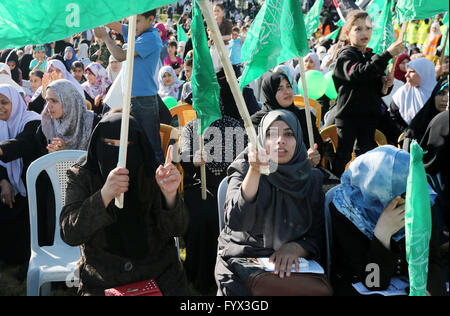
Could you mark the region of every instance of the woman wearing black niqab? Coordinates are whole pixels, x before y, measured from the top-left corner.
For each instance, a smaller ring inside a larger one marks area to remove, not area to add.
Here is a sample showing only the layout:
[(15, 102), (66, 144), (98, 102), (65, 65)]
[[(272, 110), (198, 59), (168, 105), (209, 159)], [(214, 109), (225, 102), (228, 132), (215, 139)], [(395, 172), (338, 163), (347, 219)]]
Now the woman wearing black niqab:
[[(152, 150), (136, 120), (130, 116), (129, 131), (129, 142), (127, 152), (127, 169), (116, 168), (119, 149), (121, 122), (121, 113), (109, 113), (97, 125), (89, 143), (88, 152), (68, 173), (69, 179), (66, 194), (66, 203), (60, 216), (61, 236), (66, 243), (73, 246), (81, 246), (82, 257), (79, 262), (81, 285), (79, 291), (81, 295), (103, 295), (105, 289), (129, 284), (154, 278), (163, 295), (188, 295), (186, 278), (179, 262), (173, 237), (182, 235), (187, 228), (188, 216), (184, 203), (176, 192), (181, 177), (169, 160), (164, 167), (160, 166), (155, 174), (156, 162)], [(119, 210), (114, 203), (114, 198), (124, 191), (124, 208)], [(172, 172), (167, 176), (160, 174), (165, 171)]]

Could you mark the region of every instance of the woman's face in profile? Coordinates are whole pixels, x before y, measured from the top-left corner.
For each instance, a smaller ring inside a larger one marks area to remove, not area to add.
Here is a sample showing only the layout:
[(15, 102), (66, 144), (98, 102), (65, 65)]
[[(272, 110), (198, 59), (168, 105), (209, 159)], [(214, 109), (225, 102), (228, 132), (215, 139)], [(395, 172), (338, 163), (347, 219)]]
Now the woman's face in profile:
[(275, 97), (277, 101), (281, 107), (286, 108), (292, 105), (293, 103), (293, 97), (294, 95), (293, 90), (288, 80), (284, 79), (282, 79), (279, 86)]
[(271, 160), (279, 164), (285, 164), (290, 162), (295, 152), (296, 146), (296, 138), (294, 132), (285, 121), (281, 120), (277, 120), (271, 124), (269, 128), (266, 133), (266, 147), (267, 153)]
[(407, 69), (406, 78), (407, 82), (410, 86), (415, 87), (419, 87), (421, 82), (421, 79), (419, 75), (414, 69), (410, 68)]

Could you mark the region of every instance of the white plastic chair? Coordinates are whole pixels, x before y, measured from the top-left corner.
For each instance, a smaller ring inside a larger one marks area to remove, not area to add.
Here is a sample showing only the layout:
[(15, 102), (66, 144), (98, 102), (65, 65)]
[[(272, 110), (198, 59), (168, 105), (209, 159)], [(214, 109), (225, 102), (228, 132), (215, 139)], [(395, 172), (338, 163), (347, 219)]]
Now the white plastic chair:
[[(78, 279), (75, 275), (76, 264), (81, 255), (79, 247), (72, 247), (63, 242), (60, 236), (59, 223), (60, 213), (65, 203), (65, 192), (67, 184), (67, 178), (66, 171), (86, 152), (78, 150), (64, 150), (48, 154), (34, 161), (29, 167), (26, 174), (30, 220), (31, 256), (29, 262), (27, 277), (27, 296), (38, 296), (42, 285), (41, 295), (46, 295), (50, 294), (51, 282), (69, 281)], [(38, 241), (37, 203), (36, 196), (36, 181), (40, 173), (45, 170), (50, 178), (54, 192), (55, 200), (56, 226), (53, 245), (40, 247)]]
[(227, 190), (228, 184), (228, 179), (226, 176), (221, 182), (218, 189), (217, 200), (218, 198), (218, 207), (219, 227), (219, 232), (221, 232), (223, 228), (224, 224), (224, 205), (226, 197)]

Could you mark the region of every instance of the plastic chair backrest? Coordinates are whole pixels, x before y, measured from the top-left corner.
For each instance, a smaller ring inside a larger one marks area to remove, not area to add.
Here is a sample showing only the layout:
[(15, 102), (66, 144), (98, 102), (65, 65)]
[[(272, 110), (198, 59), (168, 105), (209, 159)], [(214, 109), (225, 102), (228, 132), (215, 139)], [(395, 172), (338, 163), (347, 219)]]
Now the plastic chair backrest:
[(337, 149), (338, 140), (338, 136), (337, 133), (336, 124), (335, 126), (334, 124), (327, 127), (320, 131), (320, 134), (324, 142), (328, 140), (329, 139), (331, 140), (333, 147), (335, 153)]
[[(333, 145), (334, 152), (336, 152), (338, 143), (338, 138), (336, 125), (333, 124), (320, 131), (320, 134), (324, 142), (328, 139), (330, 139)], [(375, 135), (374, 139), (378, 146), (388, 145), (387, 144), (387, 140), (385, 136), (382, 132), (377, 129), (375, 132)]]
[[(318, 130), (320, 130), (321, 120), (322, 108), (319, 102), (315, 100), (309, 98), (309, 103), (310, 107), (314, 110), (314, 114), (316, 117), (316, 125)], [(304, 97), (299, 95), (295, 95), (294, 98), (294, 105), (298, 107), (304, 108), (305, 106)]]
[(387, 139), (385, 135), (380, 131), (377, 129), (375, 133), (375, 140), (378, 146), (388, 145), (387, 144)]
[(227, 190), (228, 184), (228, 177), (225, 177), (221, 182), (218, 188), (218, 192), (217, 196), (218, 202), (219, 232), (223, 230), (224, 224), (224, 205), (226, 197)]
[(169, 125), (164, 124), (160, 124), (160, 130), (161, 144), (165, 157), (167, 153), (167, 150), (170, 144), (170, 139), (174, 139), (177, 143), (180, 135), (178, 129)]
[(189, 122), (197, 117), (196, 113), (192, 106), (192, 105), (186, 103), (182, 103), (170, 109), (170, 114), (171, 112), (172, 117), (178, 116), (178, 121), (180, 129), (181, 128), (183, 127)]
[[(46, 171), (51, 182), (53, 188), (55, 200), (56, 225), (59, 225), (59, 219), (62, 208), (65, 204), (65, 196), (67, 184), (67, 171), (82, 155), (86, 154), (86, 151), (76, 150), (64, 150), (45, 155), (34, 161), (28, 168), (26, 176), (28, 200), (30, 216), (30, 227), (31, 249), (36, 252), (38, 252), (40, 248), (38, 244), (38, 234), (37, 227), (38, 227), (37, 216), (36, 181), (41, 172)], [(54, 245), (64, 243), (61, 239), (59, 229), (55, 229), (54, 241)]]
[(404, 140), (404, 138), (405, 132), (401, 133), (397, 141), (397, 145), (399, 149), (402, 149), (402, 144)]

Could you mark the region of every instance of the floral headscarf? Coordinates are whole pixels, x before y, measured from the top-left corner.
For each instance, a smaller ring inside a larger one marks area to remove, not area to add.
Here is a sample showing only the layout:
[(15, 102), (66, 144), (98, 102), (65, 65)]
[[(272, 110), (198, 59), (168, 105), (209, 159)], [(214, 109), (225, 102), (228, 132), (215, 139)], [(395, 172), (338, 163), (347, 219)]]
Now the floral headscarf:
[(91, 98), (95, 99), (99, 94), (102, 98), (106, 93), (107, 89), (112, 83), (108, 78), (108, 74), (106, 70), (103, 66), (95, 62), (88, 65), (85, 70), (85, 73), (90, 72), (97, 78), (94, 84), (90, 84), (88, 80), (82, 84), (83, 89), (88, 93)]

